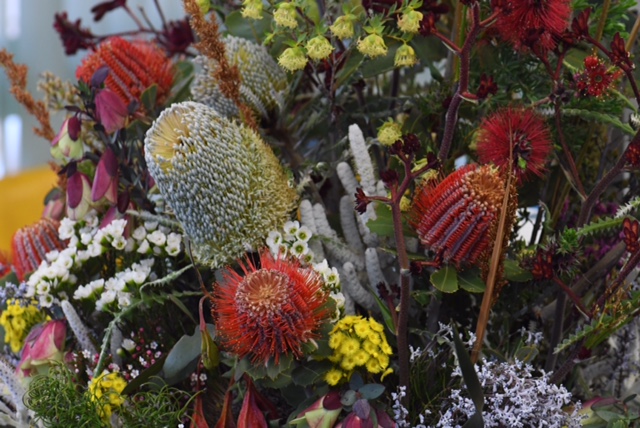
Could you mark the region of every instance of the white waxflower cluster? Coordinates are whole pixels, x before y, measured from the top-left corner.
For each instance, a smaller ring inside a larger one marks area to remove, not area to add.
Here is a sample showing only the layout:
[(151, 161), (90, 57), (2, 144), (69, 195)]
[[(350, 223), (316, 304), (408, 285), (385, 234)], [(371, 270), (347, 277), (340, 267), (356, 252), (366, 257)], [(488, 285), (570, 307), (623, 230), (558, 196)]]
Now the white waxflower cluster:
[[(264, 47), (246, 39), (227, 35), (223, 40), (226, 49), (225, 53), (230, 66), (237, 66), (242, 77), (240, 91), (242, 101), (263, 118), (268, 118), (270, 112), (278, 113), (283, 107), (285, 94), (288, 87), (287, 76)], [(229, 117), (238, 117), (238, 110), (236, 104), (221, 94), (215, 73), (218, 68), (217, 61), (207, 57), (200, 56), (195, 59), (195, 62), (202, 65), (202, 70), (196, 74), (191, 89), (192, 97), (194, 101), (200, 102), (216, 109), (221, 115)]]
[(241, 257), (247, 250), (261, 247), (269, 231), (282, 226), (295, 206), (297, 196), (276, 156), (256, 132), (235, 121), (222, 116), (216, 110), (201, 103), (185, 102), (174, 104), (164, 110), (145, 136), (145, 155), (150, 172), (191, 242), (194, 256), (202, 263), (217, 267)]
[[(581, 406), (576, 403), (573, 413), (569, 414), (562, 409), (571, 404), (572, 395), (565, 387), (549, 383), (549, 374), (542, 372), (539, 376), (531, 365), (518, 361), (514, 363), (489, 361), (485, 361), (481, 367), (476, 366), (476, 371), (484, 393), (484, 402), (483, 417), (485, 427), (559, 427), (580, 428), (582, 416), (577, 413)], [(462, 390), (453, 389), (448, 400), (448, 407), (437, 424), (438, 428), (448, 428), (461, 427), (475, 412), (475, 407), (464, 386)], [(451, 376), (462, 378), (461, 368), (456, 367)]]
[[(155, 222), (148, 221), (139, 227), (128, 237), (126, 233), (127, 219), (117, 219), (100, 229), (98, 216), (93, 210), (81, 221), (74, 221), (68, 218), (62, 219), (59, 229), (60, 238), (68, 241), (67, 247), (60, 251), (56, 250), (48, 253), (46, 259), (28, 279), (26, 296), (37, 299), (41, 306), (48, 307), (62, 300), (68, 300), (71, 294), (74, 299), (90, 299), (95, 302), (99, 311), (114, 301), (113, 309), (125, 307), (131, 303), (132, 290), (152, 278), (151, 266), (154, 262), (154, 257), (173, 257), (181, 254), (182, 236)], [(97, 278), (86, 284), (78, 284), (78, 276), (89, 260), (97, 258), (106, 253), (115, 251), (130, 255), (133, 265), (124, 267), (111, 278)]]

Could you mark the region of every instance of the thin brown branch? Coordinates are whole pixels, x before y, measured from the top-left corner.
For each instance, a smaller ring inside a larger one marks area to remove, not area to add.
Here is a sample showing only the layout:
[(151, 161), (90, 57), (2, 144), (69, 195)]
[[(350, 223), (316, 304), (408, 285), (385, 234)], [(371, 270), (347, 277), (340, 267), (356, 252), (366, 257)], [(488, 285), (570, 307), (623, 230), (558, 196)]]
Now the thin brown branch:
[(13, 59), (13, 55), (9, 53), (6, 49), (0, 50), (0, 65), (4, 68), (11, 85), (10, 91), (17, 101), (24, 106), (28, 113), (35, 117), (41, 127), (34, 127), (34, 133), (39, 136), (49, 141), (53, 140), (56, 134), (51, 126), (49, 110), (43, 101), (36, 101), (27, 89), (27, 79), (28, 67), (23, 64), (16, 64)]

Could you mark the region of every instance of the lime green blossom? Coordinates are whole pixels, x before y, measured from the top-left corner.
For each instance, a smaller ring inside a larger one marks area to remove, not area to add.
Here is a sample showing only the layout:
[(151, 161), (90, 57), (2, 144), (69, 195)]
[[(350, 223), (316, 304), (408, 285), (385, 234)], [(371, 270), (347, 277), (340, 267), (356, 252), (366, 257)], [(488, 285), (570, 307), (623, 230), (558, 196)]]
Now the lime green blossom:
[(90, 400), (99, 402), (101, 416), (105, 421), (109, 421), (114, 410), (124, 404), (125, 398), (121, 393), (127, 384), (124, 378), (118, 372), (106, 373), (92, 379), (89, 385)]
[(297, 16), (296, 7), (294, 3), (288, 2), (284, 2), (279, 4), (273, 14), (274, 20), (278, 26), (294, 29), (298, 26), (297, 20)]
[(334, 49), (333, 47), (327, 38), (321, 35), (319, 35), (309, 40), (306, 45), (307, 54), (311, 59), (316, 60), (321, 60), (327, 58), (331, 53)]
[(256, 20), (259, 20), (263, 18), (263, 4), (262, 0), (244, 0), (242, 4), (243, 7), (241, 12), (243, 17)]
[(295, 47), (288, 48), (279, 56), (278, 61), (279, 65), (291, 72), (294, 72), (298, 70), (303, 69), (306, 65), (308, 61), (303, 49), (297, 46)]
[(392, 119), (387, 120), (389, 121), (384, 122), (382, 126), (378, 128), (378, 132), (377, 137), (381, 144), (388, 146), (393, 144), (402, 138), (402, 133), (400, 124), (396, 122)]
[(4, 342), (10, 345), (12, 352), (17, 353), (22, 349), (25, 339), (33, 326), (49, 319), (44, 312), (41, 312), (36, 305), (36, 301), (30, 302), (30, 304), (23, 306), (17, 299), (9, 299), (7, 302), (7, 307), (0, 316), (0, 325), (5, 330)]
[(336, 365), (325, 374), (324, 380), (331, 386), (335, 386), (344, 380), (348, 380), (354, 370), (359, 367), (364, 367), (369, 373), (376, 374), (382, 373), (382, 378), (391, 373), (392, 369), (388, 367), (392, 350), (386, 339), (383, 326), (373, 319), (359, 316), (347, 316), (336, 324), (329, 336), (329, 345), (334, 354), (328, 359)]
[(354, 27), (353, 23), (356, 19), (355, 15), (351, 14), (347, 14), (337, 18), (334, 23), (330, 26), (330, 30), (332, 34), (341, 40), (353, 37), (354, 33)]
[(418, 60), (414, 50), (410, 45), (404, 44), (397, 49), (394, 60), (394, 66), (399, 67), (405, 66), (406, 67), (410, 67), (417, 64)]
[(386, 55), (388, 50), (383, 38), (377, 34), (370, 34), (363, 39), (358, 40), (357, 45), (357, 49), (364, 55), (373, 58)]
[(423, 18), (423, 14), (420, 12), (412, 9), (408, 9), (403, 12), (397, 23), (400, 30), (406, 33), (417, 33), (420, 27), (420, 23)]

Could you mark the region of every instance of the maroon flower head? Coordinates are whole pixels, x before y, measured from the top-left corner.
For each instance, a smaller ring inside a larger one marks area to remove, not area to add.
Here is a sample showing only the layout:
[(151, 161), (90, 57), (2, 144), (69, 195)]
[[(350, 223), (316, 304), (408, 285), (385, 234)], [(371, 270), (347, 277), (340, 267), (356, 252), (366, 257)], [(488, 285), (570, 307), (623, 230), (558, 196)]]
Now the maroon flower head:
[(438, 184), (434, 184), (430, 181), (416, 191), (410, 215), (410, 222), (415, 229), (422, 244), (437, 254), (435, 259), (445, 263), (451, 263), (459, 267), (472, 265), (482, 257), (489, 247), (491, 238), (499, 213), (504, 195), (504, 181), (495, 167), (489, 166), (467, 165), (452, 173)]
[(599, 97), (606, 94), (615, 80), (623, 74), (620, 70), (614, 70), (607, 68), (603, 61), (598, 58), (596, 55), (586, 57), (584, 61), (585, 69), (584, 71), (575, 75), (574, 78), (577, 92), (580, 96), (585, 97), (589, 96), (594, 97)]
[(554, 49), (561, 38), (564, 31), (569, 25), (569, 19), (571, 12), (570, 0), (507, 0), (499, 2), (499, 6), (494, 2), (494, 7), (499, 7), (500, 10), (495, 26), (502, 39), (512, 44), (518, 50), (532, 49), (541, 54)]
[(193, 31), (189, 24), (188, 18), (181, 20), (170, 21), (157, 38), (158, 45), (162, 47), (166, 51), (169, 56), (184, 54), (195, 40)]
[(60, 36), (64, 46), (66, 55), (73, 55), (79, 50), (93, 48), (95, 45), (94, 41), (95, 37), (90, 30), (81, 28), (81, 20), (79, 19), (74, 23), (69, 20), (66, 12), (54, 14), (54, 28)]
[(571, 29), (574, 35), (578, 39), (582, 39), (589, 36), (589, 23), (588, 25), (590, 14), (592, 9), (589, 8), (582, 11), (578, 16), (574, 18), (571, 25)]
[(630, 58), (630, 53), (626, 49), (624, 40), (619, 33), (615, 34), (613, 39), (611, 43), (611, 59), (614, 64), (620, 67), (624, 70), (631, 70), (635, 68), (635, 66)]
[(542, 176), (547, 157), (552, 150), (551, 135), (542, 118), (531, 109), (516, 109), (508, 108), (496, 112), (483, 120), (477, 135), (477, 149), (480, 163), (486, 164), (491, 163), (503, 170), (509, 166), (511, 156), (513, 156), (512, 163), (513, 172), (520, 184), (532, 175)]
[(369, 198), (367, 197), (362, 188), (357, 188), (354, 197), (355, 195), (355, 208), (358, 213), (363, 214), (367, 211), (367, 207), (370, 202), (371, 202)]
[(492, 76), (488, 76), (483, 73), (480, 78), (479, 86), (476, 94), (478, 98), (482, 100), (487, 98), (490, 94), (494, 95), (498, 92), (498, 87)]
[(111, 1), (106, 1), (98, 4), (91, 8), (91, 11), (94, 15), (94, 21), (98, 22), (103, 18), (105, 14), (109, 12), (117, 9), (126, 5), (126, 0), (109, 0)]

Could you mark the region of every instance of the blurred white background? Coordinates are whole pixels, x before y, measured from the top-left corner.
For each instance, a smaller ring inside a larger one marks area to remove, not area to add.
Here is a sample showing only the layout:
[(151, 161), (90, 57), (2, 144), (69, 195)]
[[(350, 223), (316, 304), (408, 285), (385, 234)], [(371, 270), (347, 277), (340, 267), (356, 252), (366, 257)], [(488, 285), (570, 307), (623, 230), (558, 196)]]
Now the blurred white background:
[[(64, 79), (75, 82), (75, 70), (88, 51), (80, 51), (72, 56), (65, 55), (63, 46), (58, 34), (53, 27), (55, 13), (66, 11), (71, 22), (81, 19), (82, 28), (90, 28), (93, 34), (99, 35), (136, 29), (136, 25), (124, 10), (120, 9), (110, 12), (99, 22), (94, 22), (90, 9), (101, 0), (0, 0), (0, 48), (5, 48), (13, 54), (15, 62), (29, 65), (29, 89), (36, 99), (41, 99), (42, 94), (37, 92), (36, 85), (42, 71), (50, 71)], [(36, 123), (13, 98), (9, 91), (9, 84), (4, 71), (0, 70), (0, 179), (26, 169), (45, 164), (50, 159), (48, 142), (34, 135), (32, 129)], [(152, 0), (128, 0), (127, 4), (132, 11), (138, 15), (139, 8), (143, 7), (147, 15), (156, 27), (160, 29), (160, 19)], [(185, 16), (181, 0), (158, 0), (167, 20), (181, 19)], [(63, 117), (52, 117), (52, 125), (56, 133), (62, 121)]]

